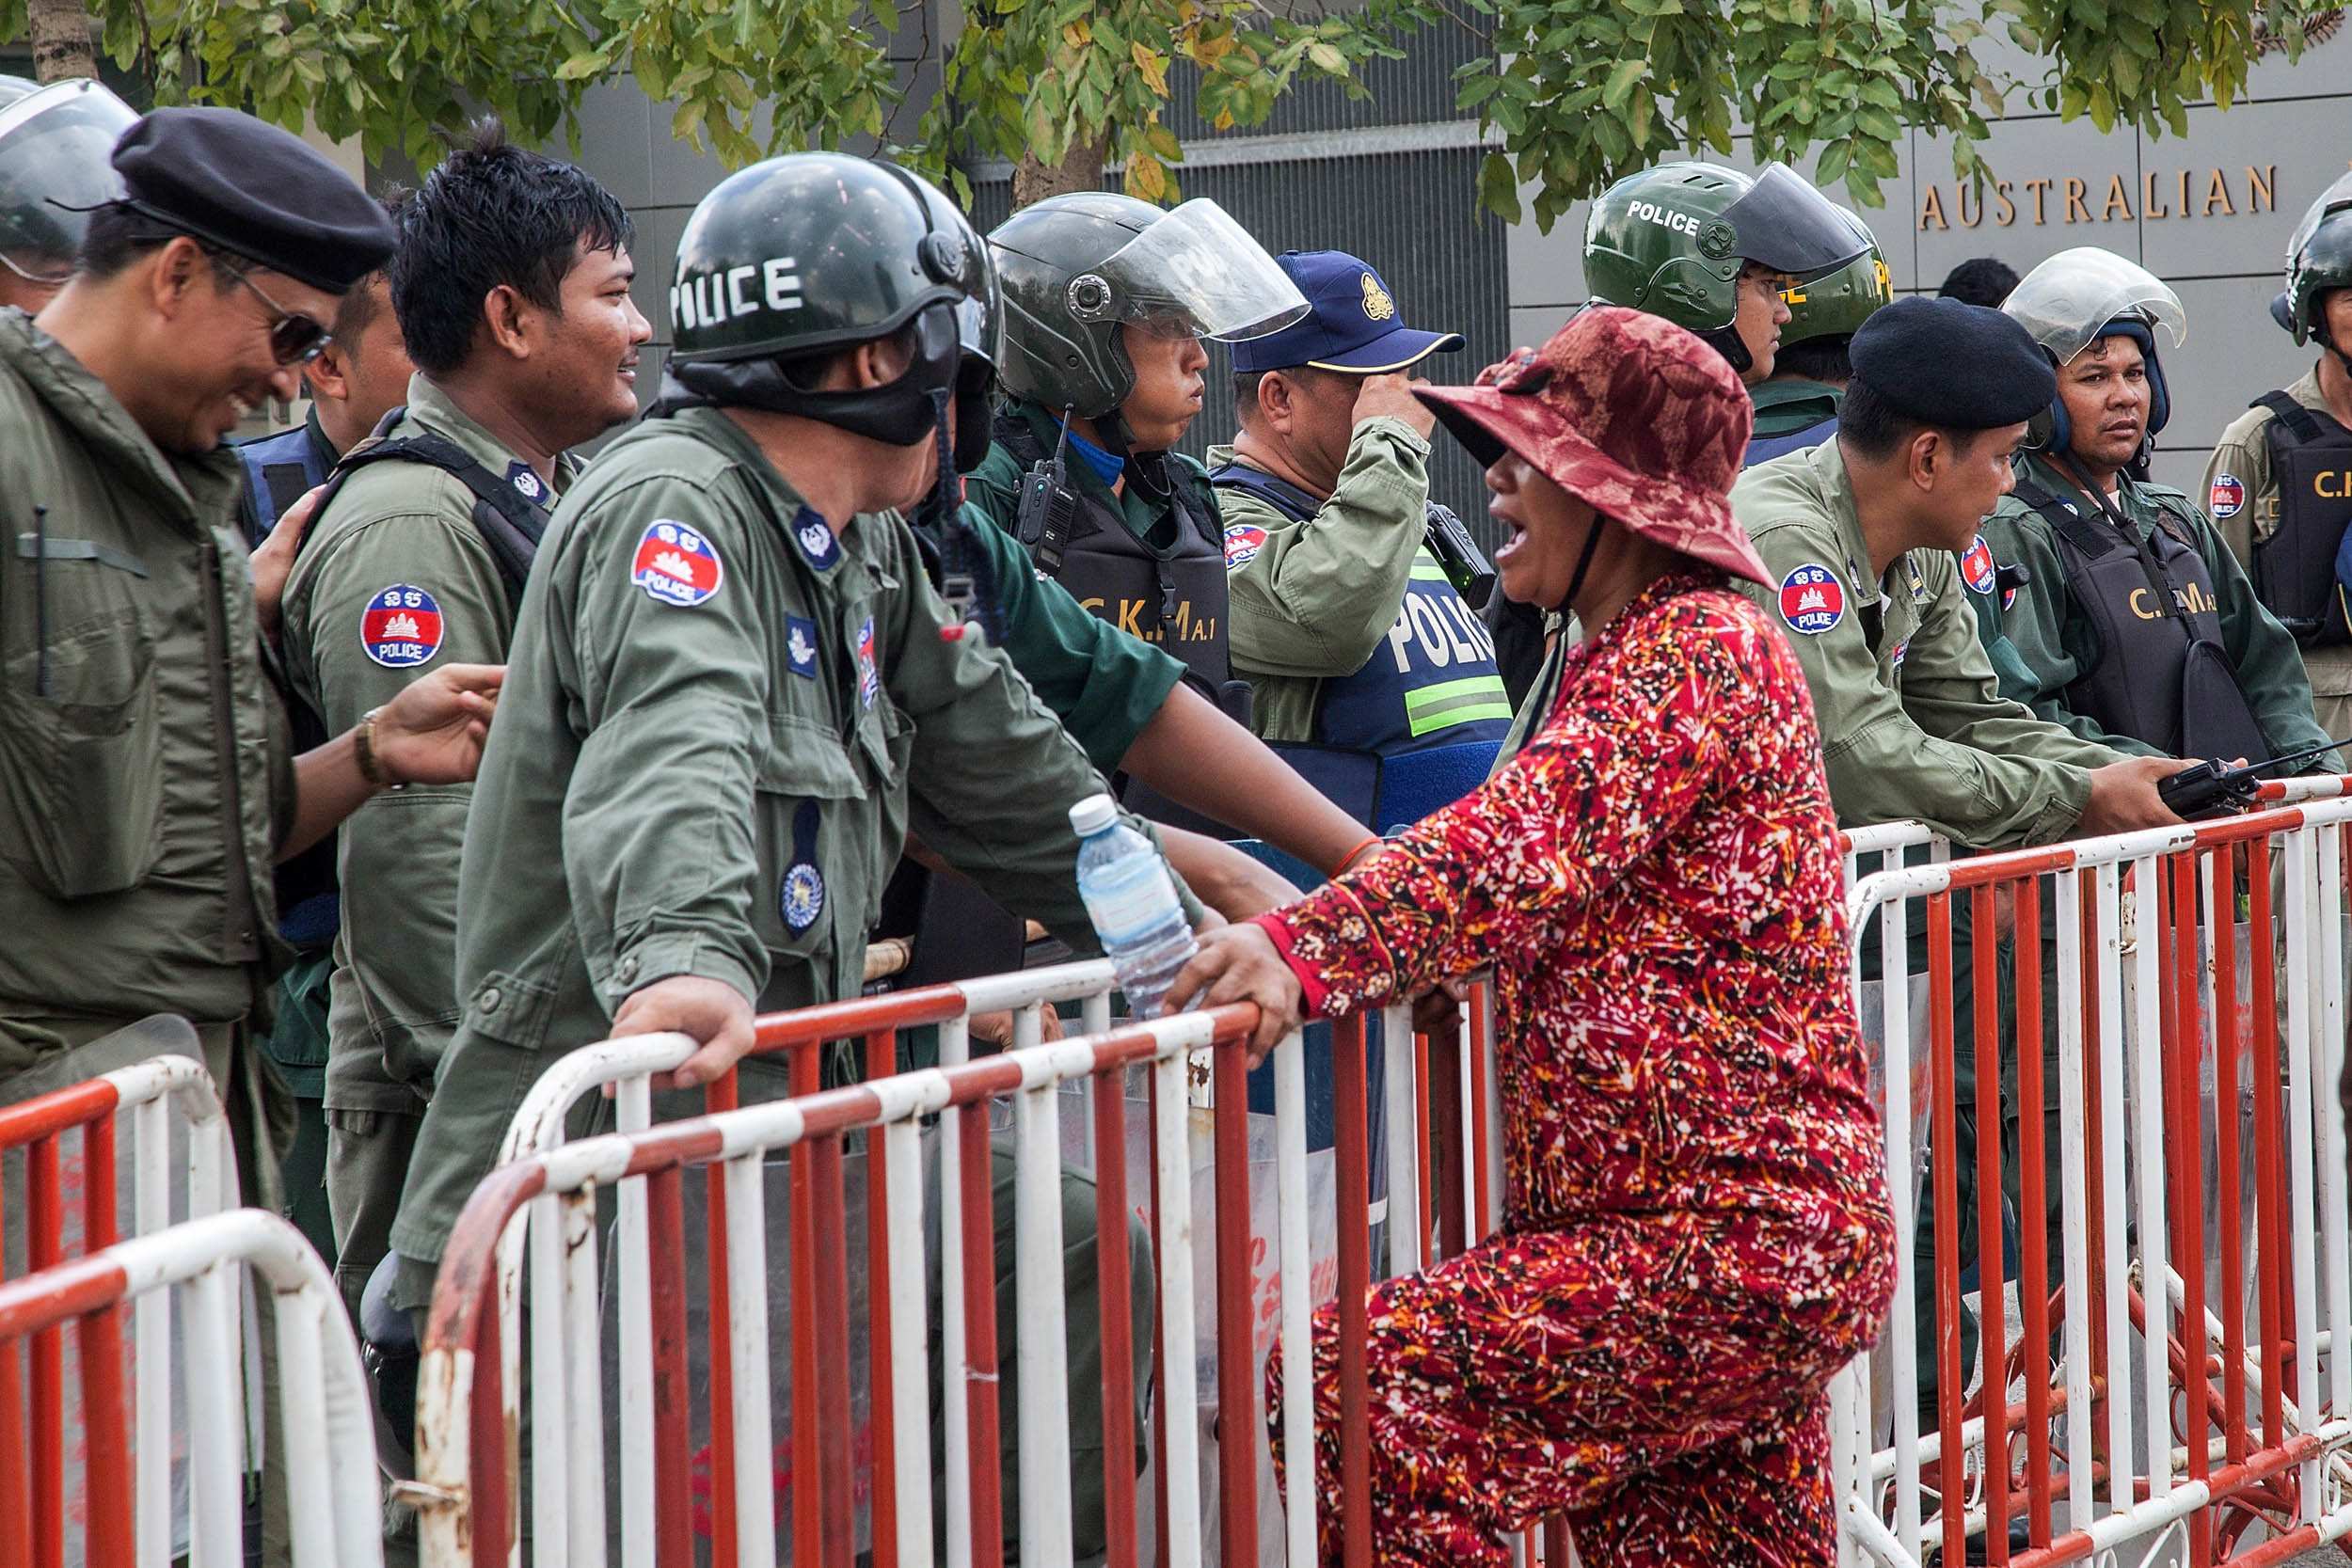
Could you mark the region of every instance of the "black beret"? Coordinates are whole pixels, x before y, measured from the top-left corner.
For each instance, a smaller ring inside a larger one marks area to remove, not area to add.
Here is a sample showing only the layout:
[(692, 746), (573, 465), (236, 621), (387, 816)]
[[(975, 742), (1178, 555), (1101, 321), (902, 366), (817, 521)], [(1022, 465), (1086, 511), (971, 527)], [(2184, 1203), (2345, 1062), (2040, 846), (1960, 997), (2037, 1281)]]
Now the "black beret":
[(1914, 297), (1899, 300), (1872, 313), (1853, 334), (1848, 353), (1853, 375), (1899, 413), (1927, 424), (1964, 431), (1992, 429), (2026, 420), (2049, 407), (2057, 394), (2057, 379), (2049, 359), (2023, 325), (2000, 310), (1948, 298)]
[(291, 134), (236, 111), (213, 107), (176, 107), (155, 110), (137, 120), (118, 141), (111, 158), (134, 210), (263, 267), (337, 294), (385, 264), (394, 249), (396, 231), (379, 204), (332, 162)]

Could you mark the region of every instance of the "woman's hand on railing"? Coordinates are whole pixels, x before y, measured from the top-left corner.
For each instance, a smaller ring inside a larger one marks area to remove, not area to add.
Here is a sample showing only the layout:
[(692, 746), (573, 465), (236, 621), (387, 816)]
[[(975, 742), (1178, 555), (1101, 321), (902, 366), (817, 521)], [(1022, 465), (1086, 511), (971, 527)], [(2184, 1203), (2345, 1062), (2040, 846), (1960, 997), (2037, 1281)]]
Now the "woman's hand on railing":
[(1199, 953), (1178, 974), (1166, 998), (1163, 1014), (1171, 1014), (1191, 1006), (1211, 1006), (1252, 1001), (1260, 1007), (1260, 1022), (1248, 1045), (1249, 1065), (1254, 1069), (1278, 1042), (1302, 1023), (1304, 1005), (1303, 988), (1262, 926), (1246, 922), (1201, 931)]

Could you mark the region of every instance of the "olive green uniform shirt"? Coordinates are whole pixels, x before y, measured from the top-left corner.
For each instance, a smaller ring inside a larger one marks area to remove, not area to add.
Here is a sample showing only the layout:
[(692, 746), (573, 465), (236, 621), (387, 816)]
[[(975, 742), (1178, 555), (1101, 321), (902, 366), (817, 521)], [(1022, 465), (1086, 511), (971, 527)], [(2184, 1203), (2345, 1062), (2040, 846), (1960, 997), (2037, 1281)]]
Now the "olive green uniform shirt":
[[(2269, 539), (2280, 526), (2280, 496), (2271, 466), (2266, 427), (2275, 416), (2266, 408), (2254, 407), (2242, 414), (2226, 428), (2217, 442), (2204, 475), (2205, 495), (2210, 496), (2215, 480), (2226, 474), (2245, 484), (2247, 501), (2232, 517), (2216, 519), (2217, 529), (2242, 567), (2251, 572), (2254, 544)], [(2352, 644), (2317, 649), (2298, 649), (2314, 698), (2316, 721), (2330, 738), (2352, 734)], [(2283, 389), (2288, 397), (2308, 408), (2329, 413), (2315, 367)]]
[[(464, 1014), (440, 1069), (391, 1240), (402, 1257), (432, 1263), (531, 1085), (558, 1055), (605, 1037), (622, 1001), (656, 981), (686, 974), (725, 982), (767, 1012), (857, 996), (870, 924), (909, 831), (1002, 900), (1084, 950), (1096, 945), (1075, 886), (1070, 804), (1106, 786), (1001, 653), (939, 635), (953, 614), (927, 581), (911, 529), (893, 514), (858, 517), (838, 536), (802, 503), (747, 435), (717, 409), (696, 408), (632, 428), (581, 474), (548, 529), (526, 592), (467, 834), (459, 883), (456, 976)], [(753, 1059), (743, 1069), (746, 1101), (785, 1092), (781, 1065)]]
[[(2138, 738), (2112, 733), (2068, 705), (2067, 688), (2098, 664), (2103, 652), (2091, 622), (2070, 587), (2051, 524), (2013, 494), (2005, 498), (1983, 526), (1983, 536), (1999, 562), (2023, 563), (2029, 575), (2003, 613), (2003, 633), (2021, 657), (2030, 683), (2026, 689), (2003, 689), (2041, 716), (2089, 740), (2128, 754), (2163, 754)], [(2179, 491), (2121, 476), (2113, 503), (2145, 543), (2157, 528), (2160, 511), (2168, 509), (2187, 530), (2213, 582), (2223, 641), (2239, 683), (2275, 756), (2325, 741), (2313, 717), (2311, 689), (2292, 634), (2258, 602), (2245, 570), (2231, 554), (2203, 511)], [(2020, 475), (2094, 521), (2106, 515), (2058, 469), (2033, 456), (2019, 458)]]
[(1755, 410), (1754, 437), (1773, 437), (1805, 431), (1839, 414), (1842, 389), (1820, 382), (1793, 377), (1765, 381), (1748, 389)]
[(289, 957), (276, 937), (273, 851), (292, 823), (294, 791), (289, 731), (257, 625), (238, 510), (241, 464), (228, 448), (187, 458), (158, 450), (98, 378), (19, 310), (0, 319), (0, 1081), (58, 1051), (155, 1012), (183, 1014), (203, 1029), (266, 1010), (270, 970)]
[[(1249, 491), (1227, 487), (1216, 492), (1226, 527), (1244, 522), (1265, 530), (1265, 540), (1248, 559), (1229, 567), (1229, 625), (1233, 670), (1253, 687), (1253, 732), (1268, 742), (1311, 742), (1316, 704), (1324, 680), (1355, 674), (1377, 650), (1396, 622), (1423, 538), (1430, 443), (1403, 420), (1382, 416), (1355, 425), (1336, 487), (1313, 517), (1299, 521)], [(1234, 459), (1232, 446), (1209, 448), (1206, 466), (1213, 471)]]
[[(427, 464), (389, 461), (358, 467), (342, 482), (332, 505), (306, 535), (282, 597), (280, 645), (296, 692), (320, 714), (329, 734), (342, 733), (430, 670), (450, 663), (504, 663), (515, 620), (506, 586), (472, 516), (476, 497), (457, 477)], [(331, 988), (327, 1109), (418, 1112), (459, 1016), (454, 975), (454, 939), (459, 863), (472, 785), (407, 786), (376, 794), (339, 829), (338, 863), (342, 915)], [(434, 433), (452, 440), (494, 474), (506, 478), (521, 461), (420, 372), (409, 383), (405, 413), (385, 435), (391, 439)], [(409, 602), (408, 613), (437, 616), (429, 656), (421, 660), (369, 635), (369, 610), (387, 596)]]
[[(1778, 621), (1805, 671), (1823, 743), (1835, 810), (1846, 827), (1914, 818), (1971, 847), (2054, 842), (2072, 831), (2090, 797), (2089, 771), (2119, 757), (2000, 696), (1952, 553), (1931, 548), (1906, 551), (1875, 581), (1840, 444), (1832, 441), (1745, 471), (1732, 491), (1733, 509), (1763, 559), (1774, 586), (1738, 585)], [(1827, 573), (1827, 581), (1788, 581), (1808, 566)]]

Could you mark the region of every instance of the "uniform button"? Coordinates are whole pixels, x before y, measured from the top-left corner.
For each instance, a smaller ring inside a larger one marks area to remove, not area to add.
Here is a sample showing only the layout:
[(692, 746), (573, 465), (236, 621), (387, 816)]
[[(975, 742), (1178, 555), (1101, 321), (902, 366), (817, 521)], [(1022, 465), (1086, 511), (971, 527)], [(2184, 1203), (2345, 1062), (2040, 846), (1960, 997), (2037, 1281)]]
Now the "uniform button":
[(633, 957), (628, 957), (621, 959), (616, 968), (616, 975), (622, 982), (626, 983), (633, 980), (638, 972), (639, 967), (637, 959)]
[(478, 1007), (484, 1014), (496, 1013), (502, 999), (501, 993), (495, 986), (483, 990), (478, 998)]

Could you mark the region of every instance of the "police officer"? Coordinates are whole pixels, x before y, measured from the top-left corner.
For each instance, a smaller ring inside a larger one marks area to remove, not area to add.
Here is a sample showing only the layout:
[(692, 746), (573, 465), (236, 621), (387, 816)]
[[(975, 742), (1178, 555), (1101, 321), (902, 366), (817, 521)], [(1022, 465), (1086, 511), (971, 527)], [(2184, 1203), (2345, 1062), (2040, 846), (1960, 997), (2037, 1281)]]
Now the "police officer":
[(71, 277), (90, 211), (122, 194), (109, 159), (116, 142), (138, 117), (103, 86), (83, 78), (45, 86), (11, 74), (0, 79), (0, 306), (38, 313)]
[(249, 545), (259, 549), (278, 522), (303, 495), (326, 482), (340, 457), (371, 434), (388, 412), (404, 403), (414, 365), (408, 357), (391, 301), (389, 275), (380, 270), (357, 282), (340, 300), (327, 339), (302, 375), (310, 408), (300, 425), (236, 444), (247, 476), (242, 509)]
[[(37, 317), (0, 311), (0, 1100), (23, 1099), (154, 1053), (152, 1014), (182, 1014), (176, 1033), (222, 1091), (245, 1198), (275, 1208), (285, 1107), (276, 1080), (249, 1048), (269, 1019), (271, 975), (281, 960), (270, 865), (318, 839), (381, 786), (461, 780), (473, 772), (500, 672), (449, 665), (399, 690), (337, 737), (297, 757), (266, 669), (236, 509), (241, 467), (220, 439), (267, 398), (289, 398), (342, 292), (389, 255), (392, 234), (381, 210), (338, 169), (293, 135), (226, 109), (177, 107), (136, 120), (111, 154), (121, 196), (90, 214), (74, 275)], [(263, 1491), (264, 1552), (283, 1552), (283, 1490)]]
[(1591, 300), (1640, 309), (1683, 325), (1715, 347), (1752, 389), (1773, 374), (1776, 352), (1792, 313), (1782, 291), (1823, 277), (1869, 252), (1869, 232), (1785, 166), (1770, 166), (1757, 177), (1702, 162), (1667, 163), (1616, 182), (1596, 200), (1587, 221), (1582, 265)]
[(2316, 341), (2320, 351), (2312, 371), (2285, 388), (2266, 393), (2221, 434), (2204, 477), (2207, 505), (2225, 540), (2249, 575), (2261, 602), (2286, 626), (2301, 647), (2322, 730), (2334, 738), (2352, 734), (2352, 614), (2345, 610), (2340, 553), (2352, 521), (2352, 173), (2339, 179), (2308, 208), (2289, 243), (2285, 290), (2273, 304), (2272, 314), (2299, 344)]
[[(388, 272), (396, 329), (418, 368), (382, 437), (352, 451), (310, 521), (283, 595), (281, 646), (297, 697), (327, 732), (342, 727), (421, 670), (445, 662), (503, 662), (548, 507), (570, 472), (565, 451), (636, 416), (635, 364), (653, 329), (630, 301), (632, 222), (619, 201), (582, 170), (511, 144), (488, 119), (430, 174), (399, 212), (400, 246)], [(330, 1000), (326, 1180), (337, 1243), (336, 1275), (356, 1317), (364, 1284), (384, 1252), (433, 1074), (461, 1011), (453, 969), (459, 862), (473, 787), (456, 784), (372, 802), (342, 828), (336, 855), (344, 899)]]
[(1459, 351), (1461, 337), (1406, 327), (1382, 277), (1364, 261), (1342, 252), (1288, 252), (1277, 260), (1310, 302), (1312, 313), (1289, 328), (1234, 345), (1234, 393), (1240, 426), (1232, 446), (1210, 448), (1207, 461), (1222, 509), (1234, 666), (1253, 686), (1252, 727), (1313, 781), (1344, 802), (1358, 759), (1470, 744), (1486, 750), (1464, 782), (1474, 784), (1508, 726), (1510, 712), (1486, 630), (1430, 547), (1433, 539), (1464, 572), (1486, 569), (1478, 593), (1491, 587), (1491, 573), (1452, 515), (1428, 501), (1427, 460), (1433, 416), (1411, 393), (1406, 373), (1435, 353)]
[[(1826, 277), (1868, 253), (1868, 232), (1785, 166), (1770, 166), (1758, 176), (1698, 162), (1676, 162), (1616, 182), (1597, 199), (1587, 221), (1582, 262), (1591, 301), (1642, 309), (1689, 329), (1720, 353), (1752, 392), (1772, 374), (1783, 329), (1793, 316), (1783, 291)], [(1532, 678), (1503, 752), (1515, 752), (1533, 716), (1546, 707), (1565, 652), (1562, 636), (1549, 635), (1541, 668)], [(1497, 625), (1497, 643), (1522, 660), (1535, 642), (1525, 625), (1529, 609), (1519, 606), (1512, 630)]]
[(1749, 388), (1756, 420), (1744, 462), (1751, 466), (1818, 445), (1836, 432), (1838, 406), (1851, 372), (1847, 351), (1853, 332), (1872, 312), (1892, 300), (1891, 275), (1874, 236), (1857, 216), (1841, 214), (1869, 244), (1866, 253), (1817, 280), (1793, 283), (1782, 294), (1790, 313), (1782, 329), (1770, 377)]
[(1200, 409), (1207, 358), (1201, 338), (1240, 339), (1278, 329), (1306, 314), (1306, 301), (1271, 258), (1213, 202), (1195, 198), (1168, 211), (1120, 195), (1080, 193), (1048, 198), (1016, 214), (989, 236), (1007, 298), (1006, 405), (993, 425), (994, 451), (972, 478), (968, 495), (995, 523), (1017, 536), (1044, 576), (1057, 580), (1096, 614), (1179, 657), (1196, 689), (1237, 717), (1247, 717), (1247, 687), (1232, 680), (1218, 503), (1200, 464), (1171, 451)]
[[(2031, 674), (2030, 688), (2009, 693), (2077, 735), (2127, 753), (2258, 760), (2324, 744), (2294, 639), (2262, 605), (2204, 513), (2180, 492), (2130, 475), (2169, 416), (2169, 395), (2157, 339), (2177, 349), (2185, 335), (2185, 314), (2173, 291), (2134, 262), (2091, 246), (2053, 255), (2027, 274), (2002, 309), (2029, 331), (2057, 366), (2058, 398), (2031, 424), (2012, 491), (1984, 524), (1982, 544), (1962, 559), (1962, 578), (1979, 604), (1994, 595), (1993, 560), (2023, 564), (2026, 578), (2003, 613), (2004, 631)], [(2307, 769), (2331, 770), (2331, 755), (2308, 761)]]
[(1754, 595), (1782, 623), (1808, 673), (1835, 802), (1842, 824), (1917, 818), (1970, 847), (2030, 844), (2178, 821), (2156, 796), (2155, 781), (2184, 765), (2149, 758), (2125, 759), (1999, 696), (1961, 580), (1957, 553), (1971, 546), (1979, 520), (2010, 487), (2010, 459), (2031, 416), (2045, 412), (2057, 389), (2049, 363), (2022, 327), (2000, 313), (1949, 300), (1907, 299), (1881, 309), (1855, 332), (1851, 350), (1853, 371), (1835, 438), (1791, 460), (1749, 470), (1733, 490), (1734, 508), (1776, 580)]
[[(901, 168), (834, 154), (803, 152), (754, 166), (718, 185), (686, 224), (671, 296), (675, 348), (654, 415), (610, 445), (566, 494), (533, 569), (515, 632), (510, 687), (470, 816), (458, 894), (456, 990), (463, 1009), (420, 1134), (392, 1242), (403, 1261), (392, 1304), (421, 1309), (449, 1230), (543, 1066), (602, 1037), (680, 1029), (703, 1043), (675, 1082), (706, 1085), (751, 1047), (753, 1014), (858, 995), (868, 929), (908, 832), (1074, 944), (1094, 945), (1073, 881), (1076, 849), (1066, 809), (1102, 783), (1010, 664), (962, 625), (928, 581), (914, 528), (930, 532), (952, 578), (975, 566), (956, 521), (956, 474), (985, 451), (1000, 304), (985, 245), (943, 195)], [(1098, 1386), (1073, 1362), (1073, 1451), (1100, 1443)], [(755, 1058), (742, 1069), (747, 1098), (785, 1092), (781, 1065)]]

